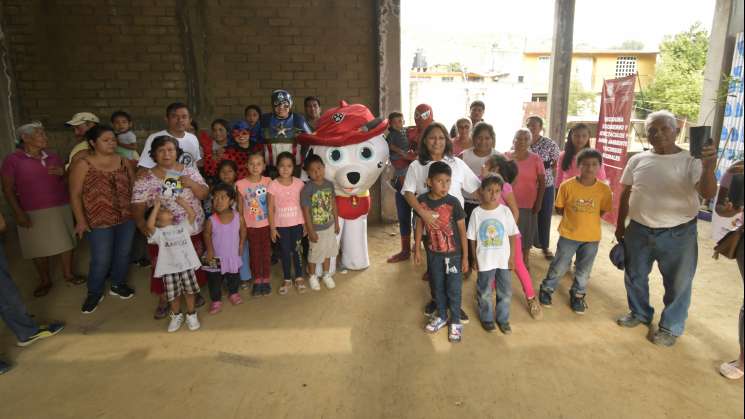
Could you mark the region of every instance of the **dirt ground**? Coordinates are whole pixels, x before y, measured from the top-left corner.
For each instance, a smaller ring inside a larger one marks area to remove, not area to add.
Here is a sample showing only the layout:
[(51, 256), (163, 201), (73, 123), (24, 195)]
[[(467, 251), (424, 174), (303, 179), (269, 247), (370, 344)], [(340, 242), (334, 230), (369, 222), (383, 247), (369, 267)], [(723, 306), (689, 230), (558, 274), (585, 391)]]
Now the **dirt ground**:
[[(422, 308), (428, 297), (427, 285), (418, 278), (424, 269), (411, 263), (387, 264), (384, 259), (398, 247), (397, 227), (391, 225), (370, 227), (371, 268), (338, 276), (336, 290), (252, 299), (244, 293), (245, 303), (211, 317), (201, 308), (202, 330), (166, 333), (166, 322), (151, 319), (156, 298), (148, 294), (147, 269), (132, 268), (130, 282), (139, 290), (135, 299), (124, 301), (107, 296), (93, 315), (79, 313), (86, 288), (64, 286), (59, 279), (47, 298), (35, 299), (30, 295), (36, 280), (30, 263), (19, 259), (17, 245), (9, 238), (5, 241), (12, 273), (37, 319), (64, 319), (68, 326), (60, 335), (21, 350), (5, 326), (0, 331), (0, 356), (17, 364), (15, 369), (0, 379), (0, 418), (172, 418), (234, 417), (239, 418), (440, 418), (465, 417), (544, 418), (732, 418), (743, 417), (743, 381), (730, 382), (717, 374), (719, 363), (737, 357), (737, 315), (744, 296), (741, 280), (735, 261), (711, 259), (708, 222), (700, 224), (700, 257), (686, 333), (673, 348), (657, 347), (646, 340), (647, 328), (623, 329), (615, 325), (614, 318), (627, 310), (622, 274), (608, 262), (611, 232), (607, 225), (588, 291), (589, 312), (582, 317), (571, 312), (567, 303), (568, 275), (554, 296), (554, 305), (539, 322), (529, 317), (518, 280), (513, 281), (512, 336), (484, 332), (474, 317), (474, 278), (464, 283), (464, 308), (472, 318), (459, 345), (449, 344), (444, 330), (433, 337), (424, 333)], [(547, 262), (534, 251), (531, 266), (536, 287), (547, 270)], [(650, 283), (654, 304), (660, 311), (662, 285), (656, 272)]]

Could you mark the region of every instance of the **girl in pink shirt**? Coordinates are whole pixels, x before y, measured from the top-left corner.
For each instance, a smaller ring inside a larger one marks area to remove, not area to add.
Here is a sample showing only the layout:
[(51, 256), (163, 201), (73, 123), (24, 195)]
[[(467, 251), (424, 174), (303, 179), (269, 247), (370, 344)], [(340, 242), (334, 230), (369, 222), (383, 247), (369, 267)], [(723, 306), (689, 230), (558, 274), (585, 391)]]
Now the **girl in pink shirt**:
[[(590, 129), (586, 124), (580, 123), (570, 129), (567, 138), (565, 149), (559, 156), (559, 162), (555, 179), (555, 187), (558, 189), (562, 182), (566, 180), (579, 175), (579, 170), (576, 163), (576, 157), (579, 152), (585, 148), (590, 148)], [(607, 178), (602, 164), (597, 175), (598, 180), (604, 181)]]
[(291, 273), (291, 265), (293, 265), (295, 276), (294, 284), (299, 293), (304, 293), (306, 288), (302, 274), (302, 264), (300, 252), (302, 248), (301, 239), (306, 234), (300, 200), (300, 193), (304, 186), (303, 182), (293, 176), (294, 164), (294, 156), (289, 152), (281, 152), (277, 158), (277, 168), (280, 175), (269, 184), (268, 190), (269, 202), (269, 221), (272, 241), (280, 243), (282, 265), (284, 277), (284, 281), (279, 290), (280, 296), (288, 293), (293, 284)]

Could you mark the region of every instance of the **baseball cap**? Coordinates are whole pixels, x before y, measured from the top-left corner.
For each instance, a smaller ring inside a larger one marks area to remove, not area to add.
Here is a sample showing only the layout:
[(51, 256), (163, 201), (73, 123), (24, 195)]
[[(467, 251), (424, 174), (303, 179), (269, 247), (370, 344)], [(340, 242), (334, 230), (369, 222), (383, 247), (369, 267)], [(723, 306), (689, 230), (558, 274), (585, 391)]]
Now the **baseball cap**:
[(101, 122), (95, 114), (88, 112), (82, 112), (74, 114), (70, 121), (67, 121), (64, 125), (68, 127), (81, 125), (86, 122), (92, 122), (97, 124)]
[(624, 270), (625, 264), (625, 254), (624, 245), (623, 241), (622, 241), (614, 245), (609, 254), (609, 257), (613, 265), (616, 266), (620, 270)]

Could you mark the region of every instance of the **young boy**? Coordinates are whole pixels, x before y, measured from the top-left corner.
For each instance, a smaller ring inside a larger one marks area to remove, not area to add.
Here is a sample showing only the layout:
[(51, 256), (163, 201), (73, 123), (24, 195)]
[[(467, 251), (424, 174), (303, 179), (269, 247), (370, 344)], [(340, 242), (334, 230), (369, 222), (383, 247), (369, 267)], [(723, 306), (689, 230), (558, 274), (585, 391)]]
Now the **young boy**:
[(410, 150), (410, 145), (407, 137), (404, 132), (404, 122), (403, 115), (399, 112), (393, 112), (388, 116), (389, 124), (389, 129), (386, 139), (389, 147), (390, 161), (395, 170), (393, 178), (391, 182), (393, 187), (396, 191), (395, 197), (401, 242), (401, 249), (399, 253), (391, 256), (387, 259), (387, 263), (396, 263), (410, 259), (410, 252), (411, 244), (410, 240), (411, 228), (411, 208), (400, 193), (408, 167), (412, 160), (416, 159), (416, 153)]
[(339, 248), (336, 236), (339, 232), (339, 227), (337, 211), (335, 201), (334, 184), (324, 178), (325, 166), (323, 161), (318, 155), (312, 154), (305, 159), (304, 168), (310, 179), (301, 192), (301, 204), (308, 236), (310, 242), (307, 260), (308, 271), (310, 275), (309, 282), (312, 290), (317, 291), (321, 289), (316, 272), (316, 263), (322, 263), (323, 271), (322, 279), (327, 289), (333, 289), (335, 284), (330, 271), (330, 258), (337, 256)]
[(415, 233), (415, 262), (418, 266), (422, 261), (420, 245), (424, 228), (427, 228), (427, 263), (431, 287), (437, 304), (437, 311), (426, 326), (424, 331), (434, 334), (447, 324), (447, 309), (450, 308), (450, 319), (449, 342), (460, 342), (462, 333), (461, 316), (461, 298), (462, 272), (468, 271), (468, 252), (465, 223), (465, 213), (458, 199), (448, 193), (450, 187), (452, 171), (446, 163), (437, 161), (429, 166), (427, 185), (430, 191), (416, 198), (424, 208), (435, 213), (436, 226), (425, 226), (421, 218), (417, 218)]
[(117, 154), (118, 154), (128, 160), (136, 161), (140, 158), (137, 152), (137, 142), (135, 134), (131, 131), (132, 125), (131, 117), (127, 112), (119, 110), (111, 114), (110, 121), (115, 132), (117, 140)]
[(195, 308), (195, 295), (200, 291), (197, 281), (195, 270), (201, 266), (201, 262), (192, 244), (190, 237), (194, 230), (193, 225), (196, 215), (190, 205), (182, 198), (178, 197), (176, 201), (187, 213), (189, 221), (183, 221), (177, 225), (173, 225), (173, 214), (157, 200), (148, 217), (147, 222), (148, 242), (160, 246), (154, 276), (162, 278), (171, 310), (168, 332), (174, 332), (178, 330), (184, 321), (184, 315), (180, 310), (180, 295), (184, 295), (187, 308), (186, 320), (188, 328), (193, 331), (199, 329), (200, 325)]
[(496, 323), (503, 334), (511, 334), (511, 327), (509, 323), (509, 310), (511, 298), (511, 270), (514, 266), (514, 253), (510, 250), (515, 248), (515, 241), (519, 232), (512, 213), (508, 207), (499, 203), (504, 180), (500, 175), (489, 175), (482, 181), (479, 191), (481, 204), (473, 210), (468, 227), (467, 235), (471, 251), (475, 256), (476, 265), (472, 268), (478, 272), (477, 287), (477, 297), (480, 321), (486, 331), (491, 332), (495, 330), (495, 320), (494, 306), (491, 300), (492, 290), (496, 281)]
[(560, 185), (555, 206), (562, 218), (559, 228), (560, 236), (555, 257), (550, 266), (546, 277), (540, 286), (539, 301), (544, 307), (551, 307), (552, 301), (551, 296), (560, 280), (569, 268), (572, 258), (576, 254), (574, 281), (569, 293), (571, 309), (578, 314), (584, 314), (587, 307), (585, 300), (586, 288), (591, 270), (598, 250), (598, 244), (601, 237), (601, 216), (612, 209), (612, 194), (608, 185), (597, 180), (597, 174), (602, 163), (602, 156), (598, 151), (588, 148), (581, 151), (577, 156), (577, 165), (580, 171), (580, 175), (565, 181)]

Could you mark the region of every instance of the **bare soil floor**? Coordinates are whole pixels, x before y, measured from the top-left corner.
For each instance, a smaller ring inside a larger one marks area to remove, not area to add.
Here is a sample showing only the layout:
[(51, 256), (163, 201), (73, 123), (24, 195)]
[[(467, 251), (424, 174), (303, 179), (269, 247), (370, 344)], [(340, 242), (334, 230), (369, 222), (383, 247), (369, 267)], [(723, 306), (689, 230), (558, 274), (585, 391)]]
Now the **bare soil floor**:
[[(5, 326), (0, 331), (0, 356), (18, 365), (0, 380), (0, 418), (337, 418), (437, 418), (472, 417), (537, 418), (743, 418), (743, 381), (730, 382), (718, 375), (718, 364), (737, 357), (737, 318), (744, 292), (735, 261), (711, 259), (708, 223), (701, 222), (699, 263), (686, 333), (673, 348), (656, 347), (647, 340), (648, 328), (622, 329), (613, 320), (627, 309), (622, 274), (607, 261), (613, 232), (607, 225), (588, 291), (589, 312), (581, 317), (568, 309), (569, 274), (563, 281), (542, 321), (530, 319), (518, 280), (513, 280), (512, 336), (484, 332), (476, 319), (474, 305), (475, 277), (464, 283), (464, 307), (472, 319), (460, 344), (449, 344), (444, 330), (433, 336), (425, 334), (422, 308), (428, 299), (428, 286), (419, 279), (424, 268), (411, 263), (387, 264), (384, 259), (399, 248), (395, 225), (370, 227), (370, 269), (337, 276), (336, 290), (251, 299), (245, 290), (243, 306), (225, 306), (223, 312), (212, 317), (200, 308), (201, 331), (166, 334), (166, 321), (152, 320), (156, 298), (148, 293), (147, 269), (132, 268), (129, 282), (138, 289), (136, 298), (126, 301), (107, 296), (93, 315), (79, 313), (86, 287), (67, 287), (58, 278), (49, 296), (36, 300), (30, 295), (37, 280), (30, 262), (21, 260), (14, 240), (5, 241), (11, 270), (36, 318), (66, 320), (67, 328), (59, 335), (21, 350)], [(540, 254), (533, 251), (532, 268), (536, 289), (548, 266)], [(662, 281), (656, 270), (651, 281), (653, 303), (659, 311), (662, 305)]]

